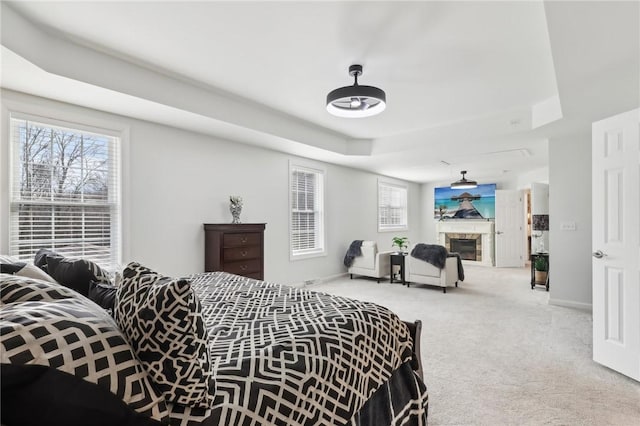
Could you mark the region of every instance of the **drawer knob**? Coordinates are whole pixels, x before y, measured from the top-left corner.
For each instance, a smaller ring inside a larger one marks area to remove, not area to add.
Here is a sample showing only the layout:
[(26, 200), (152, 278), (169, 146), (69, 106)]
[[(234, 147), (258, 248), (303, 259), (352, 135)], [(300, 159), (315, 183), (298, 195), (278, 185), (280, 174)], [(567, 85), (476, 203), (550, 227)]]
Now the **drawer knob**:
[(241, 255), (244, 257), (248, 254), (247, 251), (243, 251), (242, 250)]
[(247, 242), (247, 238), (245, 237), (244, 236), (241, 240), (242, 243), (246, 243)]
[(241, 265), (240, 268), (243, 272), (244, 271), (247, 269), (247, 265)]

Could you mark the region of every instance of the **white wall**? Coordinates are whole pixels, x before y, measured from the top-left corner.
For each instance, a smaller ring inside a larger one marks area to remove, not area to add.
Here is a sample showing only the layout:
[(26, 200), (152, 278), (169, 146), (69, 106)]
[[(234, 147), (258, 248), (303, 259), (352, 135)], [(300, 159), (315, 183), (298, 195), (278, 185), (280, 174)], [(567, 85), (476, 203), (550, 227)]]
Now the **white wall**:
[[(312, 162), (326, 169), (326, 196), (327, 256), (299, 261), (289, 261), (288, 224), (288, 165), (290, 159), (310, 162), (293, 156), (139, 120), (114, 115), (10, 91), (2, 91), (3, 123), (7, 122), (7, 109), (49, 116), (63, 120), (128, 129), (129, 145), (123, 154), (128, 161), (125, 183), (124, 215), (128, 230), (124, 236), (124, 263), (135, 259), (167, 275), (179, 275), (202, 271), (204, 267), (204, 238), (203, 223), (228, 223), (232, 220), (228, 208), (228, 195), (240, 195), (245, 199), (241, 219), (245, 223), (266, 222), (265, 241), (265, 279), (285, 284), (326, 277), (346, 272), (341, 261), (349, 244), (354, 239), (375, 239), (382, 249), (390, 249), (392, 236), (407, 235), (411, 241), (417, 241), (422, 234), (420, 217), (422, 204), (420, 185), (408, 182), (409, 212), (409, 232), (377, 232), (377, 185), (379, 175), (334, 165)], [(0, 231), (0, 252), (7, 252), (7, 200), (6, 181), (7, 159), (8, 133), (6, 127), (2, 134), (0, 185), (2, 189), (2, 215)]]
[[(549, 175), (550, 253), (550, 298), (549, 303), (590, 309), (592, 302), (592, 278), (591, 251), (592, 241), (591, 170), (591, 135), (586, 133), (551, 140), (549, 146)], [(560, 230), (560, 225), (564, 222), (573, 222), (577, 225), (575, 231)]]
[(519, 174), (518, 174), (517, 178), (517, 182), (516, 189), (526, 189), (531, 187), (532, 182), (548, 183), (549, 177), (549, 171), (548, 167), (543, 167)]

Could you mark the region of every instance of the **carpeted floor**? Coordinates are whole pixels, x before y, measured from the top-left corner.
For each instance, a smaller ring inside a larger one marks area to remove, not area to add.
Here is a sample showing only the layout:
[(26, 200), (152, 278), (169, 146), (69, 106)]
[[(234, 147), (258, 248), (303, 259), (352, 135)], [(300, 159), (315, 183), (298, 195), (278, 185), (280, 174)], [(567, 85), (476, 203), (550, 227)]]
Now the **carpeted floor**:
[(417, 285), (406, 288), (398, 284), (380, 283), (368, 278), (341, 279), (308, 287), (310, 289), (373, 302), (388, 307), (405, 320), (421, 319), (423, 323), (422, 344), (422, 357), (426, 383), (430, 394), (429, 425), (640, 425), (640, 384), (593, 362), (591, 358), (591, 312), (548, 305), (548, 293), (541, 287), (531, 291), (529, 284), (529, 269), (502, 269), (477, 266), (465, 266), (467, 280), (444, 294), (439, 288)]

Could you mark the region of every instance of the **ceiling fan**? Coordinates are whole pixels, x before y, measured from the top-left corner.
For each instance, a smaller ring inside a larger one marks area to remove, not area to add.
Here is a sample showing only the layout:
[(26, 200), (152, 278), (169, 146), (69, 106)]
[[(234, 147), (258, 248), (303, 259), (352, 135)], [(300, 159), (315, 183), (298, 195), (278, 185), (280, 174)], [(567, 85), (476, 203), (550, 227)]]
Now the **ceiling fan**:
[(349, 68), (349, 73), (354, 79), (354, 85), (342, 87), (332, 91), (327, 95), (326, 106), (328, 112), (335, 116), (357, 118), (375, 115), (383, 111), (386, 107), (386, 95), (384, 91), (376, 87), (359, 85), (358, 78), (362, 73), (362, 65), (351, 65)]

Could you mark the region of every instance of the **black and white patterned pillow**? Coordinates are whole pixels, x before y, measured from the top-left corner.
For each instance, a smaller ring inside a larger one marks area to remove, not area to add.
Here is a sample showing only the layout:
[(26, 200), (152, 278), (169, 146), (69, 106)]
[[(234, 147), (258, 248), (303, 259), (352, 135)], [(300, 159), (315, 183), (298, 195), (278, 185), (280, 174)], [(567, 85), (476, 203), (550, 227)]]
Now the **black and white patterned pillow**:
[(124, 269), (122, 283), (117, 290), (117, 300), (114, 316), (118, 324), (129, 340), (137, 355), (150, 374), (156, 386), (165, 396), (168, 401), (188, 406), (205, 408), (212, 406), (215, 389), (215, 383), (212, 377), (207, 338), (207, 332), (202, 314), (200, 302), (187, 279), (174, 279), (163, 276), (137, 263), (131, 263)]
[[(58, 284), (7, 275), (0, 275), (0, 292), (2, 299), (0, 311), (0, 363), (11, 366), (14, 377), (27, 376), (33, 372), (33, 366), (39, 366), (74, 376), (88, 389), (99, 388), (108, 391), (141, 416), (163, 422), (167, 421), (168, 413), (164, 399), (154, 388), (145, 369), (136, 358), (132, 349), (112, 318), (102, 309), (89, 300), (75, 292)], [(60, 383), (50, 389), (38, 389), (39, 393), (50, 392), (52, 402), (60, 393), (74, 395), (78, 387), (67, 380), (60, 380)], [(90, 412), (101, 405), (101, 400), (90, 400), (84, 405), (76, 401), (77, 409)], [(60, 406), (32, 407), (37, 410), (51, 410), (51, 414), (64, 417), (66, 413), (60, 412)], [(29, 399), (21, 398), (20, 405), (29, 406)], [(8, 393), (15, 393), (13, 389), (7, 389)], [(98, 396), (100, 392), (87, 392)]]
[(78, 296), (77, 292), (59, 284), (37, 279), (30, 278), (13, 275), (0, 275), (1, 287), (0, 298), (3, 304), (31, 301), (52, 301), (66, 299), (72, 299)]

